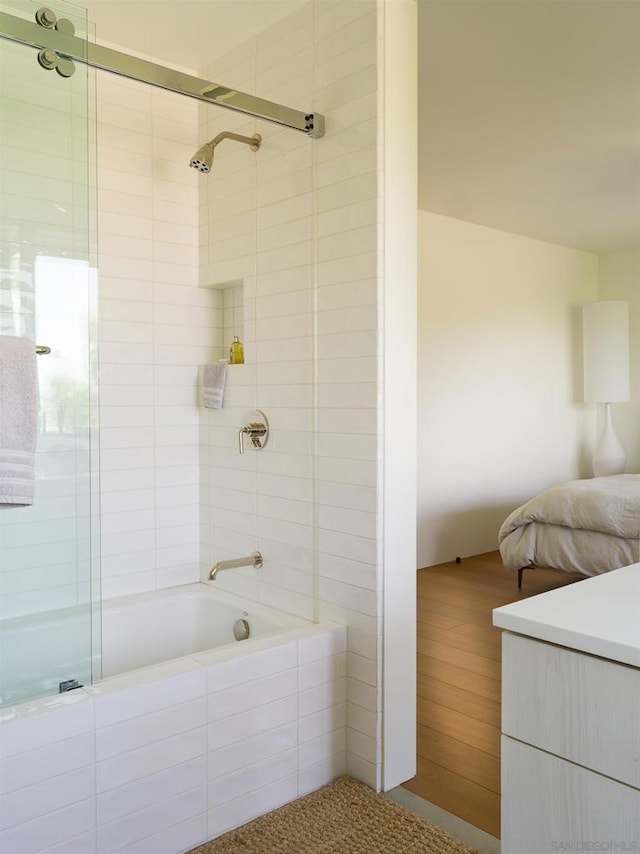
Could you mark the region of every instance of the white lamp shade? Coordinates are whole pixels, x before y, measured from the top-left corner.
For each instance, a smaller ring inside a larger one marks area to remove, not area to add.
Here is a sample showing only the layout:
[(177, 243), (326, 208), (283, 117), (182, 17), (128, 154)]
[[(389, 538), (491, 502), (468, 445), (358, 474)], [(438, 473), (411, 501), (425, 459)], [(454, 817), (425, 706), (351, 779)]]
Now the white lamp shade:
[(589, 402), (625, 402), (629, 400), (630, 392), (629, 369), (629, 310), (627, 301), (601, 301), (583, 304), (584, 401)]

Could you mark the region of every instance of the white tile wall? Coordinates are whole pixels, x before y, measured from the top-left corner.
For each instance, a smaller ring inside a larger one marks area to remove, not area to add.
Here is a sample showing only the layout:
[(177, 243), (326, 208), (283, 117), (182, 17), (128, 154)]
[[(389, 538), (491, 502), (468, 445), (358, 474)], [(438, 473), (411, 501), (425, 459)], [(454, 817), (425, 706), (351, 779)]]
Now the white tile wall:
[(98, 158), (100, 299), (100, 363), (101, 391), (103, 596), (110, 597), (197, 580), (198, 576), (198, 438), (197, 367), (215, 358), (221, 345), (222, 293), (198, 288), (197, 213), (197, 178), (187, 161), (196, 146), (196, 106), (187, 99), (98, 71)]
[[(204, 108), (200, 110), (200, 137), (206, 140), (228, 126), (248, 135), (257, 131), (263, 136), (262, 148), (254, 155), (227, 142), (218, 149), (215, 166), (200, 190), (200, 271), (209, 283), (244, 277), (248, 285), (244, 297), (246, 370), (230, 370), (228, 403), (223, 411), (203, 414), (200, 439), (208, 453), (202, 457), (202, 572), (216, 560), (259, 547), (265, 556), (265, 569), (221, 576), (221, 585), (307, 617), (333, 615), (359, 632), (357, 662), (362, 663), (344, 684), (339, 702), (324, 697), (320, 688), (309, 686), (301, 700), (313, 717), (328, 702), (330, 711), (345, 720), (345, 749), (357, 751), (358, 775), (373, 786), (380, 784), (380, 706), (376, 685), (379, 620), (377, 545), (378, 291), (376, 99), (377, 27), (375, 2), (312, 2), (200, 71), (203, 75), (303, 110), (312, 107), (326, 116), (326, 137), (314, 142), (294, 132)], [(238, 457), (236, 429), (254, 406), (265, 410), (274, 431), (265, 450)], [(240, 199), (233, 179), (242, 168), (244, 180)], [(304, 752), (312, 762), (313, 740)]]
[[(346, 628), (326, 623), (284, 635), (274, 641), (249, 641), (241, 647), (204, 653), (115, 678), (55, 698), (5, 709), (0, 722), (0, 850), (5, 854), (109, 854), (116, 851), (143, 854), (183, 852), (334, 779), (346, 770), (344, 680), (346, 653)], [(312, 699), (306, 686), (314, 684)]]

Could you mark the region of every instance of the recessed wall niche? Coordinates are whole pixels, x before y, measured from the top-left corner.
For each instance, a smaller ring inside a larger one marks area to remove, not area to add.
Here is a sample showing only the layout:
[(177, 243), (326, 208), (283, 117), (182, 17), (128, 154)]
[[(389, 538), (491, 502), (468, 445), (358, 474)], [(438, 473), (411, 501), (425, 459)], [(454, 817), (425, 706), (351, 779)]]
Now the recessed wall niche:
[(215, 310), (218, 314), (215, 325), (219, 330), (219, 352), (215, 354), (218, 359), (229, 358), (229, 348), (236, 335), (240, 342), (244, 342), (245, 337), (244, 322), (244, 280), (233, 280), (226, 282), (201, 286), (218, 293), (215, 303), (219, 308)]

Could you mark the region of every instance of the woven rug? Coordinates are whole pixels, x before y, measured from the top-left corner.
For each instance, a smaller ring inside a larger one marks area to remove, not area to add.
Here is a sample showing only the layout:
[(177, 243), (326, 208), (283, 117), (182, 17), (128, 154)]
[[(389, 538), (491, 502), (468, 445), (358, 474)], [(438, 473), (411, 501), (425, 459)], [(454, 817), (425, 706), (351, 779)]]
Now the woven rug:
[(430, 823), (350, 777), (343, 777), (335, 782), (261, 817), (194, 850), (189, 854), (478, 854), (472, 849)]

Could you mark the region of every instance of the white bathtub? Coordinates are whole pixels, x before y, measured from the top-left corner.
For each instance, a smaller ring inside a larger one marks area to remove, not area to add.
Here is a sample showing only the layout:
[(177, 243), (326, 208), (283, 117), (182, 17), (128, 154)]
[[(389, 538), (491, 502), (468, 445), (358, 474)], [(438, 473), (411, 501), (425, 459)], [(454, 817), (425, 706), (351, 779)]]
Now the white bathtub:
[(230, 644), (243, 643), (235, 639), (233, 631), (234, 623), (240, 619), (246, 620), (250, 628), (250, 638), (259, 638), (310, 625), (307, 621), (261, 606), (249, 605), (236, 597), (204, 583), (196, 583), (179, 587), (104, 601), (102, 613), (102, 674), (105, 678), (143, 667)]
[(2, 693), (0, 705), (19, 703), (34, 695), (33, 684), (40, 686), (37, 695), (44, 696), (58, 692), (60, 684), (70, 679), (87, 686), (94, 679), (104, 678), (226, 645), (243, 643), (234, 639), (233, 626), (238, 619), (246, 619), (250, 627), (250, 638), (260, 638), (310, 625), (307, 621), (263, 606), (251, 605), (208, 584), (197, 583), (109, 600), (103, 603), (101, 621), (95, 620), (93, 650), (91, 646), (91, 605), (45, 612), (0, 622), (0, 648), (2, 652)]
[[(258, 606), (248, 605), (210, 585), (197, 584), (105, 602), (103, 619), (105, 677), (72, 691), (26, 702), (14, 701), (0, 710), (0, 851), (5, 854), (136, 854), (185, 852), (346, 773), (346, 627), (329, 622), (313, 624)], [(30, 650), (41, 650), (41, 673), (56, 665), (49, 682), (78, 675), (91, 659), (71, 654), (74, 615), (67, 611), (30, 616), (18, 637), (19, 622), (10, 620), (15, 649)], [(241, 616), (249, 621), (253, 635), (246, 641), (233, 640), (232, 625)], [(85, 608), (74, 616), (85, 637), (89, 619)], [(65, 641), (62, 647), (50, 644), (57, 625)]]

